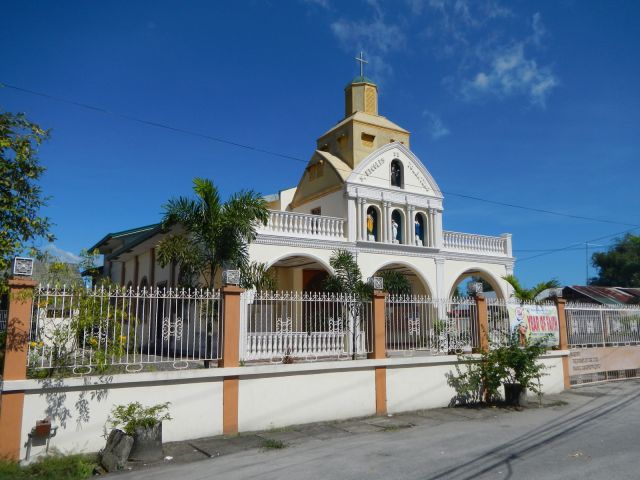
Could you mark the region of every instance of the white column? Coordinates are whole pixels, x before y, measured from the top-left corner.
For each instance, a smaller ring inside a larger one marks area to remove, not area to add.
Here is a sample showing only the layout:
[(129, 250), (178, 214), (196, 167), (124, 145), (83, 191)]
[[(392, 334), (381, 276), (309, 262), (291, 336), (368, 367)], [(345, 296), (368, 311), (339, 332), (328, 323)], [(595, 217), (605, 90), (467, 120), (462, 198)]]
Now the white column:
[(407, 226), (407, 244), (414, 246), (416, 245), (415, 226), (414, 222), (415, 220), (415, 213), (414, 206), (408, 204), (407, 211), (407, 219), (408, 217)]
[(359, 198), (355, 198), (356, 208), (356, 214), (353, 223), (355, 224), (356, 230), (356, 239), (360, 241), (362, 233), (361, 230), (361, 205), (360, 200)]
[(505, 239), (505, 250), (504, 252), (506, 256), (511, 257), (513, 256), (512, 245), (512, 235), (508, 233), (503, 233), (505, 234), (501, 234), (501, 237)]
[(390, 225), (390, 221), (389, 202), (383, 202), (383, 211), (381, 228), (382, 236), (382, 243), (389, 243), (389, 239), (390, 237), (389, 233)]
[(435, 228), (435, 247), (440, 249), (442, 246), (443, 237), (442, 230), (442, 215), (441, 211), (435, 210), (435, 220), (434, 224)]
[(355, 198), (349, 197), (347, 200), (347, 229), (348, 227), (347, 237), (349, 242), (354, 242), (357, 238), (357, 207)]
[[(435, 296), (439, 299), (445, 299), (448, 293), (445, 291), (444, 278), (444, 265), (445, 259), (435, 259), (436, 275)], [(438, 319), (442, 320), (446, 318), (446, 313), (445, 308), (442, 302), (438, 302)]]
[(361, 217), (360, 224), (362, 233), (361, 240), (367, 240), (367, 234), (366, 217), (367, 215), (365, 203), (367, 203), (363, 197), (361, 200), (360, 198), (361, 206)]

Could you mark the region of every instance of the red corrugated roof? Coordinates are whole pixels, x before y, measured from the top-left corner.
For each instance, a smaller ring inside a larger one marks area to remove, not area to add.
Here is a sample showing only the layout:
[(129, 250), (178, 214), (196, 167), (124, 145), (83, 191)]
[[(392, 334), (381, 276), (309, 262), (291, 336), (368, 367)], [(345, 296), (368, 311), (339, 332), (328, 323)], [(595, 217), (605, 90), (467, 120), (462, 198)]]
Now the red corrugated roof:
[[(633, 304), (638, 302), (638, 296), (624, 291), (625, 289), (614, 287), (584, 286), (579, 286), (576, 285), (568, 287), (575, 291), (590, 298), (599, 303), (607, 305), (626, 304)], [(640, 294), (640, 289), (632, 289), (634, 290), (638, 290)]]

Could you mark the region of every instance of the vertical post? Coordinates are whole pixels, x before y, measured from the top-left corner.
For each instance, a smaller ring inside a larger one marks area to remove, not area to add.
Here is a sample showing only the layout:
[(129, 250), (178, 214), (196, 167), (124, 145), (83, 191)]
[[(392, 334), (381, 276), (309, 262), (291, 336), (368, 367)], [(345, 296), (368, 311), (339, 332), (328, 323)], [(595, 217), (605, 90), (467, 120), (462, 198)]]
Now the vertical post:
[[(3, 380), (26, 380), (28, 347), (31, 319), (33, 290), (37, 282), (30, 279), (9, 279), (9, 306), (7, 320), (6, 343), (3, 376)], [(3, 392), (0, 396), (0, 444), (0, 458), (18, 461), (20, 457), (22, 420), (23, 415), (24, 391)]]
[[(218, 367), (228, 368), (239, 367), (240, 327), (240, 309), (241, 305), (240, 298), (243, 289), (236, 286), (227, 285), (221, 288), (223, 308), (222, 323), (223, 341), (222, 356)], [(238, 415), (239, 381), (239, 376), (223, 377), (223, 435), (234, 435), (238, 433)]]
[(488, 352), (490, 347), (489, 342), (489, 334), (488, 311), (487, 301), (483, 294), (478, 294), (475, 296), (477, 316), (479, 337), (479, 347), (481, 352)]
[[(373, 292), (372, 307), (372, 319), (373, 339), (372, 352), (368, 354), (368, 358), (373, 359), (382, 359), (386, 358), (386, 339), (385, 322), (386, 292), (376, 290)], [(386, 367), (375, 367), (376, 415), (387, 415), (386, 377)]]
[[(565, 310), (566, 301), (564, 298), (556, 297), (555, 301), (558, 314), (559, 328), (559, 350), (569, 350), (569, 347), (567, 331), (567, 326)], [(564, 386), (565, 389), (569, 389), (571, 385), (570, 383), (569, 368), (569, 357), (565, 355), (562, 359), (563, 370)]]

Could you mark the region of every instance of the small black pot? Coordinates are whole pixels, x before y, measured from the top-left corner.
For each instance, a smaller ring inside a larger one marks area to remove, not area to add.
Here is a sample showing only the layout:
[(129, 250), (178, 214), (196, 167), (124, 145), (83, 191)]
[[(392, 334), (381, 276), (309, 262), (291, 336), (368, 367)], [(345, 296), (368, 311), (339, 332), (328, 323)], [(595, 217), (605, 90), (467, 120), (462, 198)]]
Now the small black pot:
[(525, 390), (521, 384), (517, 383), (504, 383), (505, 399), (505, 404), (513, 406), (520, 406), (521, 402), (524, 398), (525, 394)]
[(155, 461), (163, 459), (162, 438), (162, 422), (150, 427), (136, 427), (133, 434), (134, 442), (129, 457), (130, 460), (139, 461)]

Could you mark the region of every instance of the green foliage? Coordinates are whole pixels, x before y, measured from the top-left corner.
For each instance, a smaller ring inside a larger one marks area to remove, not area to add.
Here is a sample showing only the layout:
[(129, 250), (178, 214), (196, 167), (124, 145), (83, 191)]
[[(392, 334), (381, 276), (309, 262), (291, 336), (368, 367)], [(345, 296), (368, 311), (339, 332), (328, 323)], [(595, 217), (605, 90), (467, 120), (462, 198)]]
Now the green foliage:
[[(52, 368), (47, 371), (50, 375), (66, 373), (66, 366), (73, 364), (74, 357), (84, 348), (92, 350), (91, 356), (93, 365), (96, 371), (103, 372), (109, 367), (110, 359), (120, 357), (134, 348), (133, 339), (123, 335), (123, 328), (127, 328), (127, 322), (131, 323), (136, 321), (128, 316), (128, 302), (123, 299), (111, 304), (108, 292), (109, 282), (104, 280), (104, 290), (98, 289), (94, 290), (81, 287), (74, 287), (69, 291), (73, 299), (73, 308), (58, 309), (50, 313), (51, 317), (41, 320), (46, 324), (46, 328), (40, 328), (39, 333), (40, 337), (31, 341), (31, 355), (30, 364), (37, 364), (40, 355), (51, 359)], [(43, 315), (50, 315), (46, 312), (52, 307), (61, 307), (55, 303), (56, 296), (40, 297), (36, 306)]]
[(593, 285), (606, 286), (611, 286), (636, 288), (640, 287), (640, 236), (636, 235), (628, 234), (626, 236), (616, 241), (615, 245), (606, 252), (597, 252), (592, 255), (592, 264), (600, 271), (597, 277), (590, 279), (589, 283)]
[(242, 191), (233, 195), (227, 202), (222, 203), (217, 189), (209, 179), (195, 178), (193, 188), (197, 199), (182, 197), (170, 199), (164, 207), (163, 227), (168, 228), (179, 225), (185, 232), (169, 235), (159, 243), (157, 253), (158, 262), (163, 267), (172, 262), (176, 262), (180, 269), (179, 283), (183, 286), (196, 286), (202, 279), (208, 287), (213, 288), (218, 269), (226, 265), (241, 268), (248, 263), (248, 244), (256, 238), (256, 227), (258, 223), (266, 224), (268, 217), (268, 211), (265, 200), (253, 191)]
[(514, 291), (514, 296), (521, 301), (535, 301), (535, 299), (542, 291), (552, 288), (558, 288), (560, 285), (558, 281), (554, 279), (545, 282), (541, 282), (531, 288), (524, 288), (519, 281), (514, 275), (506, 275), (508, 276), (501, 277), (512, 286)]
[(268, 438), (263, 440), (262, 448), (265, 449), (283, 449), (287, 447), (286, 443), (282, 441), (273, 439), (268, 439)]
[(137, 427), (150, 428), (165, 420), (172, 420), (168, 411), (170, 403), (168, 402), (147, 407), (143, 407), (140, 402), (133, 402), (125, 405), (115, 405), (111, 411), (111, 415), (108, 421), (112, 428), (120, 428), (128, 435), (133, 435)]
[(461, 366), (456, 364), (456, 374), (448, 377), (448, 384), (456, 390), (456, 403), (463, 404), (472, 404), (484, 402), (492, 403), (500, 399), (499, 387), (504, 383), (518, 383), (524, 388), (538, 395), (542, 394), (540, 387), (540, 379), (544, 374), (545, 366), (539, 362), (539, 358), (546, 350), (544, 341), (530, 342), (524, 340), (523, 346), (517, 332), (513, 333), (505, 344), (493, 348), (488, 352), (482, 353), (480, 359), (469, 356), (460, 356)]
[(6, 291), (6, 277), (13, 257), (23, 252), (29, 243), (41, 238), (53, 241), (54, 237), (49, 232), (51, 224), (47, 217), (39, 215), (41, 208), (45, 206), (48, 199), (42, 195), (41, 187), (37, 183), (45, 170), (39, 163), (37, 155), (38, 146), (49, 137), (49, 132), (29, 120), (22, 114), (14, 114), (3, 111), (0, 115), (0, 226), (0, 275), (4, 276), (0, 281), (0, 287)]
[(274, 275), (267, 267), (266, 263), (255, 262), (251, 262), (240, 268), (241, 276), (240, 285), (242, 288), (249, 289), (253, 288), (259, 291), (274, 291), (277, 287), (277, 281)]
[(407, 295), (411, 294), (411, 284), (406, 276), (400, 272), (392, 270), (384, 270), (377, 275), (383, 278), (384, 286), (385, 291), (391, 294), (396, 294)]
[(76, 454), (67, 456), (57, 455), (53, 455), (47, 456), (35, 462), (25, 466), (21, 466), (16, 462), (0, 460), (0, 479), (13, 480), (84, 480), (91, 477), (96, 463), (93, 458), (89, 456)]
[(336, 274), (328, 276), (325, 282), (325, 287), (327, 291), (331, 292), (351, 294), (360, 296), (362, 298), (370, 298), (371, 294), (371, 287), (362, 281), (362, 274), (352, 253), (346, 250), (335, 250), (330, 258), (330, 264)]

